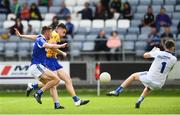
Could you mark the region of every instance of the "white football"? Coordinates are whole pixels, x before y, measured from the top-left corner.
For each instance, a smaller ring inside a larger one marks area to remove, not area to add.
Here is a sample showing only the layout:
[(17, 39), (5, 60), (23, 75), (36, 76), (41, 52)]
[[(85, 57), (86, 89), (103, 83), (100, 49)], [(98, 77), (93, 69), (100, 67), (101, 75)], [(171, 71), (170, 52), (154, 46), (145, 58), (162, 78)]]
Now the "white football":
[(107, 72), (102, 72), (100, 75), (100, 81), (103, 82), (109, 82), (111, 79), (111, 75)]

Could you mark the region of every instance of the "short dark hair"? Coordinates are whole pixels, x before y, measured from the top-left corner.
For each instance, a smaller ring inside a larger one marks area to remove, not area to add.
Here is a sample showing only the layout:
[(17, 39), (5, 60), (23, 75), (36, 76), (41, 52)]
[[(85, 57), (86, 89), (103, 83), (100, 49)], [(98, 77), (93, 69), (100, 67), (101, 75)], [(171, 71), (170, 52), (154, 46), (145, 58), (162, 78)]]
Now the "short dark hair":
[(43, 35), (47, 30), (51, 30), (52, 28), (48, 26), (43, 26), (41, 32)]
[(112, 37), (113, 33), (119, 34), (118, 33), (117, 31), (112, 31), (111, 34)]
[(161, 9), (166, 10), (166, 8), (162, 6)]
[(175, 41), (173, 39), (169, 39), (165, 41), (165, 46), (167, 49), (171, 49), (171, 48), (175, 47)]
[(65, 20), (66, 19), (67, 20), (71, 19), (71, 16), (66, 16)]
[(65, 25), (66, 24), (61, 23), (59, 24), (58, 24), (56, 28), (58, 28), (67, 29)]

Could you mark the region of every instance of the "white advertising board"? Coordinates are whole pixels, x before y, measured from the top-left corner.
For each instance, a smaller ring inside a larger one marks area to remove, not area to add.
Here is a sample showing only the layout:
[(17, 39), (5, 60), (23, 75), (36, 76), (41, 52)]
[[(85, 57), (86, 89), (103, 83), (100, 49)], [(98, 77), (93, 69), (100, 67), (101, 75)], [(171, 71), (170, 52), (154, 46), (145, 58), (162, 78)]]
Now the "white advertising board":
[[(0, 84), (26, 84), (26, 83), (35, 81), (34, 77), (29, 73), (29, 70), (30, 62), (0, 62)], [(70, 72), (70, 66), (69, 62), (60, 62), (61, 66), (62, 65), (64, 70), (68, 73)]]

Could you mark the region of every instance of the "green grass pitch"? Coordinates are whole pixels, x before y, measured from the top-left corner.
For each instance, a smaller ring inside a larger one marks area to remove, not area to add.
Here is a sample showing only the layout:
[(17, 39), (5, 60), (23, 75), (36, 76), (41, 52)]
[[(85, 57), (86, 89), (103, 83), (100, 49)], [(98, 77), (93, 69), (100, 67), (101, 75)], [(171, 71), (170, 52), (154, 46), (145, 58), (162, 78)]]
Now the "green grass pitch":
[(98, 97), (95, 94), (95, 92), (83, 92), (79, 93), (80, 97), (84, 99), (89, 99), (90, 103), (86, 105), (78, 107), (75, 107), (71, 97), (66, 93), (67, 94), (60, 93), (60, 101), (63, 106), (65, 106), (65, 110), (54, 110), (52, 100), (49, 95), (46, 94), (42, 99), (43, 103), (42, 105), (38, 104), (32, 96), (30, 97), (25, 97), (25, 95), (21, 92), (22, 93), (14, 92), (0, 92), (0, 114), (147, 114), (145, 113), (152, 114), (180, 114), (180, 92), (179, 90), (177, 91), (156, 91), (146, 98), (142, 104), (140, 109), (136, 109), (135, 110), (134, 105), (139, 96), (140, 92), (138, 91), (127, 91), (118, 97), (108, 97), (104, 96), (105, 92), (102, 92), (102, 96)]

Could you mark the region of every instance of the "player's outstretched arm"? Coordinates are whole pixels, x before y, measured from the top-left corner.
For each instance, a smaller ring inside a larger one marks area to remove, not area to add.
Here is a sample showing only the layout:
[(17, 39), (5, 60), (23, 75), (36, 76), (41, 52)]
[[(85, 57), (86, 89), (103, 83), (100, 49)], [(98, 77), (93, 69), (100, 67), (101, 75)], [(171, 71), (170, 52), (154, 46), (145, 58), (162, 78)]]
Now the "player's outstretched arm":
[(53, 50), (59, 54), (63, 55), (63, 57), (66, 57), (67, 55), (67, 53), (58, 49), (55, 49)]
[(56, 49), (63, 48), (67, 47), (67, 43), (61, 44), (62, 45), (54, 44), (45, 43), (43, 46), (45, 48), (49, 48)]
[(30, 39), (31, 40), (35, 40), (37, 36), (38, 35), (24, 35), (20, 34), (20, 32), (15, 28), (14, 28), (16, 35), (22, 38)]

